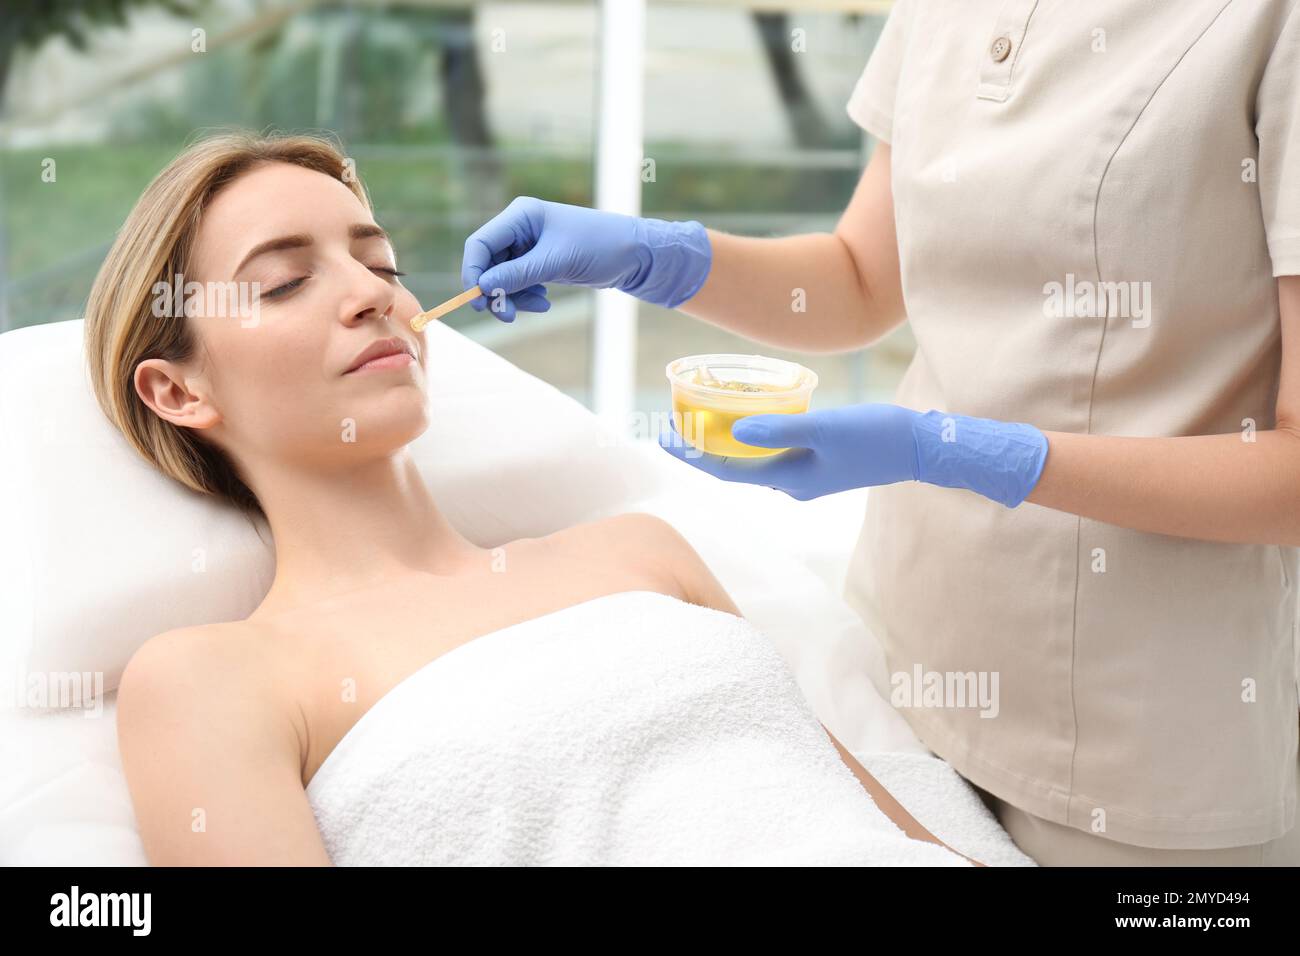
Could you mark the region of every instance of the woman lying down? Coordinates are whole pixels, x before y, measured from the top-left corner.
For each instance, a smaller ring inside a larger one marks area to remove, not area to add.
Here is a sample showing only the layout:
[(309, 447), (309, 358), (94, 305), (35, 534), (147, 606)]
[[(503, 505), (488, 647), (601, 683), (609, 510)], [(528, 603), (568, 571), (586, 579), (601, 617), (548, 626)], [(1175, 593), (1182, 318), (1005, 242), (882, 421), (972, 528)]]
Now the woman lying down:
[[(152, 864), (973, 864), (919, 825), (819, 722), (772, 643), (747, 622), (692, 547), (667, 523), (646, 514), (626, 514), (488, 550), (472, 544), (447, 523), (406, 450), (427, 426), (425, 340), (407, 321), (421, 309), (399, 279), (392, 246), (373, 218), (367, 194), (333, 145), (313, 138), (227, 135), (198, 142), (167, 167), (146, 190), (116, 239), (92, 289), (84, 328), (94, 392), (110, 420), (150, 463), (188, 487), (266, 517), (277, 549), (274, 584), (247, 620), (184, 628), (153, 637), (133, 656), (120, 684), (117, 713), (120, 750), (147, 858)], [(261, 290), (252, 309), (232, 296), (192, 295), (189, 285)]]

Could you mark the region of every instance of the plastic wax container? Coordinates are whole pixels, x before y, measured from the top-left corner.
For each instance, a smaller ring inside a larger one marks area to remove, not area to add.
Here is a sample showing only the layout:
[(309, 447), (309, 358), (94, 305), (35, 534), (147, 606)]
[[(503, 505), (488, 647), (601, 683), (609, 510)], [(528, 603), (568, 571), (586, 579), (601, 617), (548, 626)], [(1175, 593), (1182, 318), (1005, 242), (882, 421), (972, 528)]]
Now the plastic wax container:
[(707, 354), (683, 357), (668, 363), (666, 371), (671, 391), (673, 422), (679, 433), (693, 447), (713, 455), (752, 458), (769, 457), (788, 450), (784, 448), (765, 448), (745, 444), (732, 437), (732, 424), (739, 418), (759, 414), (793, 414), (807, 412), (818, 378), (814, 372), (796, 363), (757, 355), (729, 354)]

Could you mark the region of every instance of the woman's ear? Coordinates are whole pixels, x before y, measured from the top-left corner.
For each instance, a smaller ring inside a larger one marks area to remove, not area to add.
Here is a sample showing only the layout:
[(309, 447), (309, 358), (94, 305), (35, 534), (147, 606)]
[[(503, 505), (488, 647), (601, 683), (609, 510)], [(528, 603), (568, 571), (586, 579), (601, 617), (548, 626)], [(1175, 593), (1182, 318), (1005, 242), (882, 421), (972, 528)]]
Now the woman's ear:
[(181, 365), (165, 359), (148, 359), (139, 363), (134, 373), (134, 387), (142, 401), (161, 418), (178, 426), (202, 429), (210, 428), (220, 421), (221, 415), (205, 394), (192, 390), (190, 373)]

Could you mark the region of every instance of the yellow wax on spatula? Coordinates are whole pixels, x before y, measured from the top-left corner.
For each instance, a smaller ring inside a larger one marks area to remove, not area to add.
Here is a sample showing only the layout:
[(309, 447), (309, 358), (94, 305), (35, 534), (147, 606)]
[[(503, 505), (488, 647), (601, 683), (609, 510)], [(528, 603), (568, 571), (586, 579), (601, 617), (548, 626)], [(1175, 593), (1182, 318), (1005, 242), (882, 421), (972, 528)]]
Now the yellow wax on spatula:
[(435, 320), (483, 295), (483, 293), (476, 285), (433, 308), (414, 316), (410, 321), (411, 328), (416, 332), (421, 332), (429, 322)]

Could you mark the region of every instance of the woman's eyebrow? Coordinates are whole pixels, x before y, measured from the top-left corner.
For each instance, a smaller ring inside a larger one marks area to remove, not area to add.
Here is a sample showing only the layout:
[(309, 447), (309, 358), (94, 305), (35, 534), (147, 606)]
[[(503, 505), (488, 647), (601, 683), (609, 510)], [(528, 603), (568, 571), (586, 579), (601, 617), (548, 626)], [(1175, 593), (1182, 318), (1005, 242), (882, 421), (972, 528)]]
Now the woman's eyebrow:
[(376, 237), (391, 242), (387, 233), (380, 226), (373, 224), (354, 224), (349, 229), (349, 236), (353, 239), (358, 239)]
[[(294, 234), (268, 240), (254, 246), (243, 258), (235, 270), (236, 275), (253, 259), (260, 255), (271, 252), (308, 246), (313, 243), (312, 237), (305, 234)], [(348, 230), (350, 239), (377, 238), (390, 241), (386, 232), (379, 225), (369, 224), (354, 224)]]
[(295, 234), (271, 239), (255, 245), (243, 258), (233, 273), (237, 276), (252, 259), (269, 252), (302, 247), (311, 245), (313, 241), (310, 236), (303, 234)]

